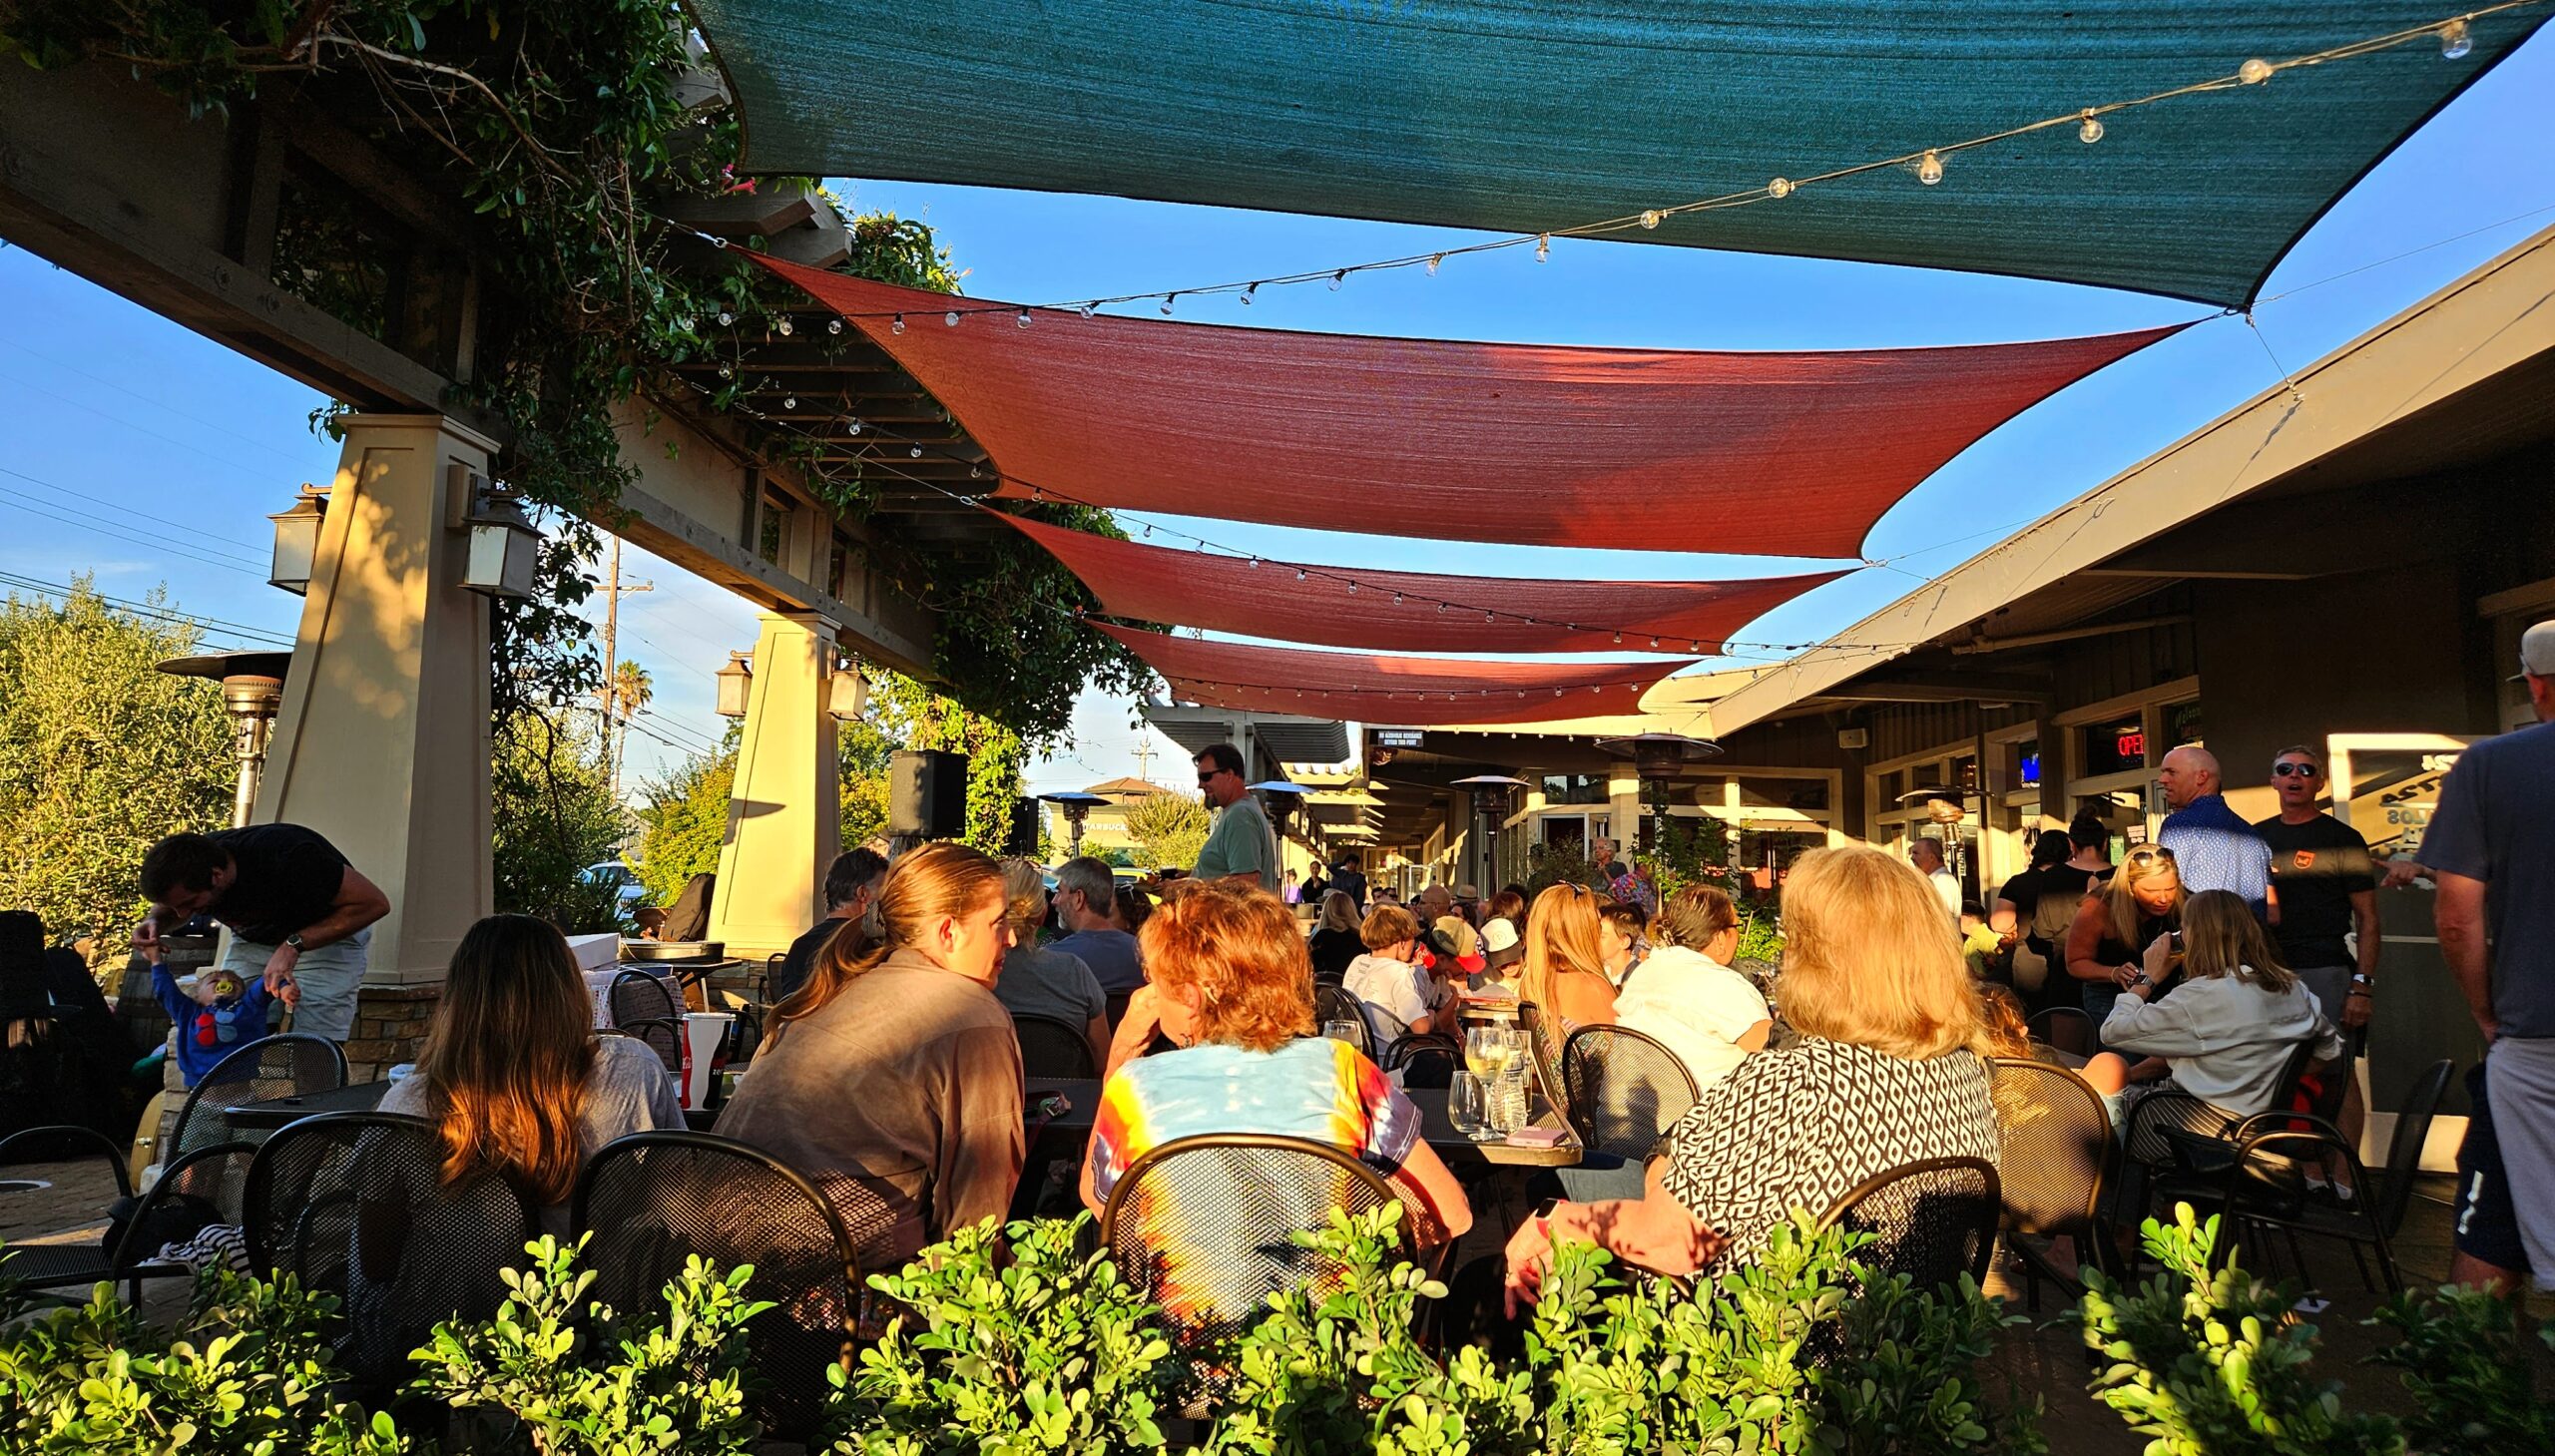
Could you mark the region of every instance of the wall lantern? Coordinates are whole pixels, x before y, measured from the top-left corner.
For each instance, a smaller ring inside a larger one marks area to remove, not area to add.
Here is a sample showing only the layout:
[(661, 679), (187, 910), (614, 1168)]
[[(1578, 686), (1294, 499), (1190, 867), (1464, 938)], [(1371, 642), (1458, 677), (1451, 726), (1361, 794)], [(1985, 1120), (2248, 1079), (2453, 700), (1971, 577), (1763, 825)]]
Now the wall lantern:
[(456, 488), (466, 490), (470, 508), (463, 522), (469, 536), (461, 586), (492, 598), (525, 599), (531, 596), (542, 537), (523, 511), (519, 498), (457, 463), (451, 467)]
[(315, 564), (320, 529), (324, 519), (326, 491), (305, 481), (299, 488), (295, 503), (287, 510), (267, 517), (273, 525), (273, 541), (269, 585), (305, 597)]
[(747, 715), (752, 676), (749, 653), (732, 651), (730, 664), (716, 673), (716, 712), (720, 717), (740, 720)]
[(856, 722), (864, 716), (868, 694), (866, 681), (857, 664), (846, 662), (829, 675), (827, 713), (840, 723)]

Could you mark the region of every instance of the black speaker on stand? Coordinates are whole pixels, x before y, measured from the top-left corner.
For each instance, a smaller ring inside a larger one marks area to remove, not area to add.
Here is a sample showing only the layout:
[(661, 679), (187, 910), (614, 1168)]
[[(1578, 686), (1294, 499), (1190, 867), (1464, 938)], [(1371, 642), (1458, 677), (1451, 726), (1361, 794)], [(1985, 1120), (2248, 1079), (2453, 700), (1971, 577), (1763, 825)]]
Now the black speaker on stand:
[(955, 839), (964, 833), (966, 825), (966, 797), (969, 760), (965, 754), (944, 750), (898, 750), (890, 754), (889, 771), (890, 787), (887, 831), (890, 835), (927, 839)]

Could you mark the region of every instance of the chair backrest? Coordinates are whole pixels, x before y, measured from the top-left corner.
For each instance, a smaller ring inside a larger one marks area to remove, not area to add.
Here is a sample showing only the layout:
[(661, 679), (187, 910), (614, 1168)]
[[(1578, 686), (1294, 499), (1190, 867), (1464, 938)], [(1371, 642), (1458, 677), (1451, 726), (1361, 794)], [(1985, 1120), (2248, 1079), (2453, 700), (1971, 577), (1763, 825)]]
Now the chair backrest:
[(378, 1113), (337, 1113), (302, 1119), (274, 1132), (259, 1150), (248, 1173), (244, 1213), (248, 1247), (257, 1266), (295, 1275), (305, 1287), (337, 1296), (341, 1312), (329, 1334), (340, 1364), (370, 1391), (386, 1390), (412, 1373), (408, 1353), (424, 1344), (439, 1321), (489, 1319), (507, 1294), (499, 1271), (524, 1263), (524, 1245), (534, 1232), (533, 1213), (506, 1179), (481, 1175), (447, 1187), (440, 1178), (443, 1150), (432, 1126), (422, 1120)]
[(2097, 1030), (2090, 1016), (2079, 1007), (2048, 1007), (2027, 1020), (2027, 1031), (2033, 1041), (2062, 1052), (2089, 1057), (2097, 1050)]
[(702, 939), (708, 930), (716, 889), (717, 874), (705, 871), (697, 873), (688, 880), (669, 909), (666, 920), (660, 932), (660, 938), (669, 941), (690, 941)]
[(1431, 1032), (1404, 1034), (1386, 1047), (1377, 1064), (1389, 1072), (1398, 1071), (1403, 1088), (1434, 1089), (1450, 1087), (1454, 1072), (1463, 1062), (1463, 1045), (1450, 1035)]
[[(260, 1145), (245, 1141), (207, 1144), (173, 1161), (139, 1203), (112, 1254), (112, 1267), (120, 1272), (154, 1259), (160, 1251), (152, 1229), (159, 1208), (178, 1198), (197, 1200), (211, 1207), (214, 1222), (239, 1226), (244, 1223), (248, 1176)], [(141, 1246), (147, 1240), (155, 1246)]]
[(597, 1275), (592, 1296), (637, 1328), (665, 1317), (661, 1289), (684, 1269), (686, 1256), (698, 1254), (726, 1270), (753, 1264), (747, 1297), (774, 1304), (748, 1323), (749, 1367), (763, 1378), (750, 1399), (767, 1434), (791, 1441), (807, 1440), (822, 1413), (826, 1367), (843, 1362), (858, 1322), (861, 1282), (850, 1239), (834, 1208), (809, 1180), (766, 1153), (735, 1141), (698, 1133), (664, 1131), (633, 1134), (597, 1150), (582, 1172), (571, 1204), (574, 1228), (593, 1235), (588, 1251)]
[[(1238, 1134), (1177, 1139), (1140, 1157), (1114, 1187), (1102, 1216), (1101, 1238), (1123, 1276), (1163, 1308), (1163, 1321), (1178, 1343), (1192, 1349), (1236, 1334), (1256, 1318), (1271, 1293), (1295, 1286), (1326, 1290), (1339, 1281), (1341, 1269), (1291, 1240), (1292, 1232), (1323, 1229), (1333, 1209), (1359, 1214), (1394, 1201), (1395, 1195), (1374, 1170), (1331, 1146), (1293, 1138)], [(1404, 1218), (1405, 1257), (1411, 1220)]]
[(1992, 1257), (2001, 1208), (1998, 1176), (1992, 1164), (1977, 1158), (1944, 1158), (1910, 1163), (1874, 1176), (1843, 1195), (1818, 1221), (1821, 1228), (1838, 1227), (1875, 1236), (1854, 1256), (1869, 1270), (1907, 1275), (1919, 1287), (1932, 1288), (1952, 1284), (1964, 1273), (1982, 1282)]
[(1695, 1104), (1699, 1093), (1690, 1072), (1672, 1050), (1644, 1033), (1620, 1026), (1594, 1025), (1575, 1030), (1563, 1048), (1559, 1071), (1570, 1124), (1585, 1148), (1633, 1161), (1645, 1160), (1661, 1137)]
[(648, 971), (625, 970), (614, 976), (608, 996), (611, 1025), (627, 1029), (632, 1023), (648, 1020), (673, 1020), (679, 1015), (681, 1007), (676, 992), (666, 979)]
[(247, 1043), (218, 1062), (189, 1094), (172, 1135), (162, 1152), (164, 1165), (200, 1148), (232, 1140), (233, 1135), (223, 1111), (249, 1103), (334, 1091), (346, 1084), (347, 1064), (341, 1048), (324, 1037), (288, 1032)]
[(1361, 1053), (1373, 1059), (1380, 1050), (1374, 1041), (1363, 1001), (1336, 984), (1316, 985), (1314, 996), (1314, 1015), (1317, 1028), (1336, 1022), (1352, 1023), (1356, 1029), (1355, 1045)]
[(1991, 1096), (1999, 1121), (1998, 1181), (2006, 1228), (2030, 1234), (2083, 1233), (2092, 1226), (2115, 1150), (2107, 1105), (2093, 1087), (2066, 1069), (2026, 1059), (1990, 1058)]
[(1123, 1019), (1134, 994), (1133, 989), (1106, 992), (1106, 1014), (1109, 1025), (1113, 1033)]
[(1098, 1077), (1086, 1029), (1055, 1018), (1032, 1014), (1013, 1016), (1022, 1058), (1024, 1077), (1090, 1080)]
[(682, 1024), (674, 1019), (655, 1018), (629, 1022), (606, 1029), (607, 1034), (616, 1033), (642, 1041), (658, 1054), (667, 1072), (680, 1082), (684, 1052), (684, 1036)]
[(2440, 1103), (2455, 1072), (2455, 1063), (2444, 1059), (2425, 1069), (2414, 1081), (2401, 1102), (2389, 1144), (2384, 1177), (2373, 1213), (2381, 1227), (2391, 1238), (2401, 1226), (2424, 1147)]
[(1520, 1000), (1517, 1009), (1520, 1027), (1525, 1031), (1530, 1059), (1539, 1088), (1548, 1101), (1567, 1118), (1569, 1113), (1567, 1088), (1559, 1076), (1559, 1058), (1563, 1047), (1554, 1038), (1558, 1031), (1537, 1004)]

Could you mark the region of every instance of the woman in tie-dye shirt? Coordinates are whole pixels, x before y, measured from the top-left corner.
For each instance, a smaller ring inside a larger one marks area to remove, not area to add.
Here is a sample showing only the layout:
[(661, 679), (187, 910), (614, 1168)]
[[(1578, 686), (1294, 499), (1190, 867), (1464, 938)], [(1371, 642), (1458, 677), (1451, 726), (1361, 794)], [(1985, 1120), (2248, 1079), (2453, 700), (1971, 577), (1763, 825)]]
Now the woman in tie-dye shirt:
[[(1149, 984), (1136, 993), (1116, 1031), (1083, 1179), (1083, 1201), (1099, 1212), (1129, 1168), (1148, 1152), (1178, 1139), (1211, 1134), (1284, 1135), (1330, 1145), (1370, 1165), (1398, 1190), (1427, 1242), (1457, 1236), (1470, 1226), (1471, 1213), (1461, 1188), (1422, 1137), (1418, 1109), (1364, 1055), (1345, 1043), (1313, 1036), (1310, 970), (1303, 937), (1283, 903), (1259, 887), (1228, 880), (1200, 884), (1164, 904), (1149, 920), (1141, 938)], [(1158, 1029), (1179, 1049), (1144, 1057)]]

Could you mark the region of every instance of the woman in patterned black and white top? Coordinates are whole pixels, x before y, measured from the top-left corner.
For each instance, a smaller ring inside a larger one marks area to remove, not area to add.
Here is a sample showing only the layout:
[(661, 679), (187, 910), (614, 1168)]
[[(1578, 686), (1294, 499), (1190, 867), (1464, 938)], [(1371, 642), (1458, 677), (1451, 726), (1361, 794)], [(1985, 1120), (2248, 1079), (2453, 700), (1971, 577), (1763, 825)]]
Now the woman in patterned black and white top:
[(1922, 1159), (1968, 1156), (1994, 1161), (2000, 1145), (1987, 1068), (1972, 1049), (1984, 1032), (1960, 946), (1925, 878), (1892, 856), (1863, 846), (1815, 850), (1797, 860), (1783, 891), (1786, 944), (1780, 998), (1786, 1020), (1802, 1035), (1794, 1047), (1750, 1056), (1673, 1127), (1647, 1172), (1644, 1198), (1583, 1205), (1563, 1203), (1519, 1229), (1507, 1246), (1508, 1308), (1533, 1299), (1555, 1240), (1594, 1240), (1635, 1264), (1661, 1273), (1686, 1274), (1760, 1253), (1769, 1230), (1797, 1209), (1817, 1214), (1870, 1176)]

